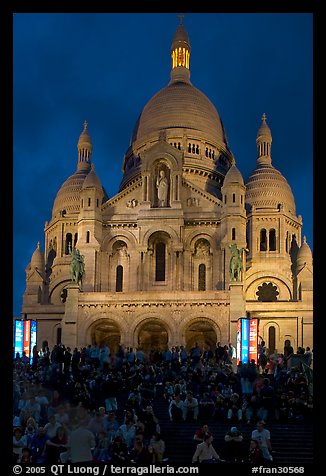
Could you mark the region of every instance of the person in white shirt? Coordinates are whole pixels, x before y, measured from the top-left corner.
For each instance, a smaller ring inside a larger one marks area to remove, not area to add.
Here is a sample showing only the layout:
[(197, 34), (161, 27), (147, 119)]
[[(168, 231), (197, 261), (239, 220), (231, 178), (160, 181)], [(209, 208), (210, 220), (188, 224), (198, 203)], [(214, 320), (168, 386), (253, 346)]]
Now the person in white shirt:
[(198, 462), (201, 464), (213, 463), (220, 460), (219, 456), (212, 445), (213, 437), (211, 434), (208, 433), (204, 435), (204, 440), (202, 443), (198, 444), (195, 452), (192, 458), (192, 463), (196, 463)]
[(268, 430), (264, 427), (265, 423), (263, 420), (261, 420), (257, 422), (257, 429), (252, 432), (251, 439), (257, 441), (260, 449), (262, 450), (263, 456), (266, 460), (273, 461), (273, 458), (271, 454), (272, 450), (272, 448), (270, 436), (270, 431)]
[(76, 421), (75, 428), (71, 432), (68, 438), (68, 446), (70, 455), (70, 459), (72, 463), (81, 463), (92, 462), (93, 458), (93, 451), (96, 445), (95, 436), (90, 430), (85, 427), (86, 422), (82, 422), (78, 425)]

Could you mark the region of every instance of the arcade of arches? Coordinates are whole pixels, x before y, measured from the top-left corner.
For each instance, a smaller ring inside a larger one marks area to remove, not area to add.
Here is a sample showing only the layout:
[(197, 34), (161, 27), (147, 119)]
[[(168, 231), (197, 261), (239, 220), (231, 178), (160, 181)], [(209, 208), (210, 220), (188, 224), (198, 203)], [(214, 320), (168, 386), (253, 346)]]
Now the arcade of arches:
[[(144, 352), (148, 352), (152, 349), (164, 350), (169, 344), (169, 332), (165, 324), (157, 319), (150, 319), (140, 324), (138, 331), (135, 335), (134, 347), (141, 348)], [(213, 350), (219, 338), (212, 324), (203, 320), (190, 323), (185, 330), (185, 345), (188, 351), (197, 343), (201, 348), (205, 348), (208, 344)], [(90, 331), (91, 344), (108, 345), (112, 353), (116, 352), (120, 343), (124, 344), (121, 339), (121, 333), (118, 325), (114, 322), (110, 320), (103, 320), (93, 324)]]

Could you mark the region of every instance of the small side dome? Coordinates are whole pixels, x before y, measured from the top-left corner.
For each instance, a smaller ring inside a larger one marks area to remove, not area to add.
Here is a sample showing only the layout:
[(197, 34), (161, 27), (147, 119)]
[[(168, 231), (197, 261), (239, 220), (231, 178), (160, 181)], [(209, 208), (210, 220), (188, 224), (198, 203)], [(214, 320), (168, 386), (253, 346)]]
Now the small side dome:
[(83, 170), (78, 170), (65, 181), (59, 190), (54, 201), (52, 212), (52, 219), (61, 216), (62, 210), (66, 210), (67, 215), (75, 214), (79, 214), (80, 202), (80, 192), (82, 188), (83, 183), (88, 173), (87, 169)]
[(239, 170), (236, 166), (237, 165), (233, 164), (228, 171), (226, 175), (224, 180), (223, 187), (232, 183), (236, 183), (241, 185), (244, 186), (244, 181), (242, 176)]
[(94, 164), (92, 164), (91, 169), (91, 170), (86, 177), (84, 181), (82, 186), (82, 190), (83, 190), (87, 188), (95, 188), (102, 191), (102, 185), (100, 180), (95, 172), (94, 168)]
[(31, 269), (36, 269), (42, 273), (44, 272), (45, 265), (44, 260), (44, 256), (42, 251), (40, 248), (40, 242), (38, 242), (37, 247), (32, 256), (30, 265)]
[(304, 235), (304, 239), (302, 244), (298, 251), (297, 255), (297, 259), (296, 263), (297, 267), (297, 271), (299, 271), (306, 265), (309, 267), (313, 266), (312, 265), (312, 253), (310, 248), (306, 241), (306, 237)]

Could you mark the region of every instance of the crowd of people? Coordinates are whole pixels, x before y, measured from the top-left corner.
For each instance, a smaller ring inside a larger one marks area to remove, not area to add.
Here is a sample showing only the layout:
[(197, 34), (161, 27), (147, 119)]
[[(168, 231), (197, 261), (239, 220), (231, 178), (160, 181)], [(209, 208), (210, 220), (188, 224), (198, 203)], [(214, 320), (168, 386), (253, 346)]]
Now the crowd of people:
[[(207, 345), (203, 350), (197, 343), (188, 351), (183, 345), (162, 350), (154, 349), (145, 354), (142, 349), (124, 348), (121, 344), (114, 353), (105, 345), (90, 345), (80, 349), (58, 344), (50, 350), (45, 341), (41, 351), (33, 350), (32, 361), (25, 355), (16, 355), (13, 364), (13, 461), (21, 463), (56, 463), (109, 462), (120, 465), (164, 464), (168, 457), (159, 419), (155, 413), (155, 405), (165, 408), (167, 419), (181, 425), (188, 421), (205, 422), (193, 439), (198, 442), (192, 459), (194, 463), (218, 461), (272, 461), (271, 439), (265, 423), (271, 421), (312, 421), (313, 397), (303, 366), (290, 366), (293, 349), (284, 349), (284, 353), (269, 355), (264, 343), (260, 343), (258, 363), (252, 361), (247, 364), (236, 363), (234, 346), (217, 344), (214, 350)], [(225, 447), (220, 455), (213, 446), (213, 435), (207, 427), (211, 421), (230, 422), (230, 429), (225, 436)], [(242, 435), (235, 425), (242, 423), (258, 426), (252, 432), (250, 446), (245, 449)], [(311, 353), (308, 349), (298, 349), (309, 369), (311, 365)]]

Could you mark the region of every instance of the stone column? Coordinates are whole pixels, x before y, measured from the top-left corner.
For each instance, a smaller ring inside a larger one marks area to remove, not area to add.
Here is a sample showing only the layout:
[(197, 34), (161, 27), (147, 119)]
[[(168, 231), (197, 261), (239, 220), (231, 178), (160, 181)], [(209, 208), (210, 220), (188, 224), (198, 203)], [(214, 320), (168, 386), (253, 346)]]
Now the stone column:
[(78, 305), (80, 289), (78, 285), (72, 282), (67, 288), (67, 297), (65, 305), (65, 313), (62, 322), (62, 343), (66, 346), (68, 346), (72, 349), (78, 346), (77, 330), (78, 318)]
[(229, 326), (229, 339), (234, 346), (236, 342), (237, 324), (238, 319), (242, 317), (246, 317), (246, 313), (245, 298), (243, 290), (243, 284), (235, 282), (229, 284), (230, 296), (230, 303)]

